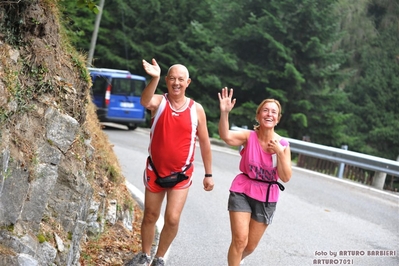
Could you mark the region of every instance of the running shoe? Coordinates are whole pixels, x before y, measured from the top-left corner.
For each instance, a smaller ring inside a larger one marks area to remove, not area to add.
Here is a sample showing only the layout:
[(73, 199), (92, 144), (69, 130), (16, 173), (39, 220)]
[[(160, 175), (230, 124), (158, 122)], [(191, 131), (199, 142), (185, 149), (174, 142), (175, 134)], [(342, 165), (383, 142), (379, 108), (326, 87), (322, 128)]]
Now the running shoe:
[(165, 262), (163, 258), (161, 257), (155, 257), (151, 264), (151, 266), (165, 266)]
[(149, 266), (151, 261), (151, 257), (145, 253), (141, 252), (134, 256), (132, 260), (125, 264), (125, 266)]

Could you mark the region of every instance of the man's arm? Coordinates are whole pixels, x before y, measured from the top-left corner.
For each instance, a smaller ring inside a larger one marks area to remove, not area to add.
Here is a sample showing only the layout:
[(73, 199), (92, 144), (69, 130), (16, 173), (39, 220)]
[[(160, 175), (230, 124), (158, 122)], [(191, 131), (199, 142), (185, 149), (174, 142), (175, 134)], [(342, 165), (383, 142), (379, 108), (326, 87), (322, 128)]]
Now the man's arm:
[(160, 68), (155, 59), (152, 59), (152, 64), (149, 63), (145, 60), (143, 60), (143, 67), (145, 70), (152, 78), (143, 91), (141, 95), (140, 103), (147, 109), (152, 111), (152, 113), (157, 109), (162, 99), (162, 95), (156, 95), (155, 92), (159, 82), (160, 78), (161, 71)]
[[(212, 157), (211, 146), (207, 126), (207, 121), (205, 112), (202, 106), (198, 103), (196, 103), (196, 107), (198, 118), (198, 124), (197, 133), (199, 141), (202, 159), (204, 166), (205, 174), (212, 174)], [(214, 186), (213, 177), (204, 177), (203, 183), (205, 191), (211, 191)]]

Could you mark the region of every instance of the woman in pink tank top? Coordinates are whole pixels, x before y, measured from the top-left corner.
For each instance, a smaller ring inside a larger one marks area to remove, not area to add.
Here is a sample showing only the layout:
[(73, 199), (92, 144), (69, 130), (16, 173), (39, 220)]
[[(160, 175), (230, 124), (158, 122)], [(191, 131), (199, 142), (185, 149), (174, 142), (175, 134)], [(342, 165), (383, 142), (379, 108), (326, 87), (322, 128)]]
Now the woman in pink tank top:
[(229, 129), (228, 115), (236, 103), (236, 99), (232, 99), (234, 89), (223, 88), (221, 93), (219, 93), (220, 109), (219, 133), (222, 140), (230, 146), (243, 146), (239, 168), (241, 172), (234, 179), (231, 185), (228, 206), (232, 238), (228, 253), (228, 266), (238, 266), (243, 259), (254, 251), (268, 226), (272, 221), (279, 195), (279, 190), (284, 190), (284, 186), (278, 181), (288, 182), (292, 176), (291, 161), (291, 154), (288, 141), (277, 134), (273, 129), (280, 120), (282, 111), (280, 103), (273, 99), (264, 99), (256, 111), (256, 120), (258, 124), (251, 130), (233, 131)]

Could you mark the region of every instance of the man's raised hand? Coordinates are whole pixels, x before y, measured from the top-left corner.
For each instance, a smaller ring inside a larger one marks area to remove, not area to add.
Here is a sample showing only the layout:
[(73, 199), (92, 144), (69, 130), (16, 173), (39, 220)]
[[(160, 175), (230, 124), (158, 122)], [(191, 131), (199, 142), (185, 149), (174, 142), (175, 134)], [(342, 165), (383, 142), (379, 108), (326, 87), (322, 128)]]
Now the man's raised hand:
[(155, 78), (160, 77), (161, 71), (161, 70), (155, 59), (152, 59), (152, 64), (148, 63), (147, 61), (143, 59), (142, 61), (143, 63), (143, 67), (147, 74)]

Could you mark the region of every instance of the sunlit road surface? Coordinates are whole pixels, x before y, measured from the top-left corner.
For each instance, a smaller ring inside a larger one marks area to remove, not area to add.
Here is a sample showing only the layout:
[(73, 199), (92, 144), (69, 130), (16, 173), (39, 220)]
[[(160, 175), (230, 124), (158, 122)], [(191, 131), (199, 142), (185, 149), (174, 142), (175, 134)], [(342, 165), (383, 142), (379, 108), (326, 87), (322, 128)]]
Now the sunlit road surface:
[[(286, 265), (290, 266), (317, 265), (328, 265), (395, 266), (399, 265), (399, 195), (377, 190), (361, 185), (294, 167), (292, 180), (285, 184), (286, 190), (280, 193), (280, 199), (273, 222), (268, 228), (255, 252), (245, 259), (244, 265)], [(216, 188), (211, 192), (204, 192), (202, 185), (204, 172), (198, 147), (196, 152), (194, 179), (181, 219), (179, 233), (168, 252), (167, 265), (172, 266), (186, 265), (191, 266), (227, 265), (227, 252), (230, 242), (230, 232), (227, 201), (231, 181), (238, 172), (239, 155), (236, 150), (213, 144), (213, 174)], [(133, 131), (126, 130), (122, 128), (108, 128), (104, 130), (109, 137), (129, 185), (134, 191), (138, 199), (144, 194), (142, 178), (147, 152), (149, 137), (148, 129), (139, 128)], [(162, 227), (162, 221), (158, 224)]]

